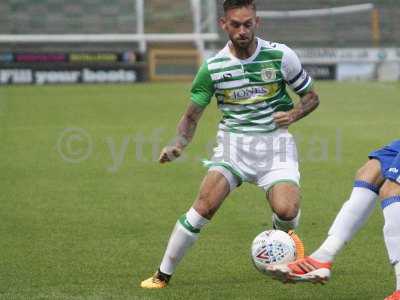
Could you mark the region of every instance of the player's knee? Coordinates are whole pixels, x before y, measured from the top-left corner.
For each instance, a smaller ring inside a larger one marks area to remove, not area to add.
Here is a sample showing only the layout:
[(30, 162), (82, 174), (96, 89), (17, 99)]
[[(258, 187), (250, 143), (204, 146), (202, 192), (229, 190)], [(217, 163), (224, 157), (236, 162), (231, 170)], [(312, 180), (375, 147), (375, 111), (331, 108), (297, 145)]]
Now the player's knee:
[(380, 190), (379, 197), (380, 195), (381, 199), (385, 199), (391, 197), (400, 195), (400, 184), (397, 183), (389, 180), (386, 180), (384, 184), (382, 186)]
[(195, 206), (196, 211), (203, 217), (210, 220), (215, 213), (217, 209), (213, 204), (212, 206), (211, 196), (209, 193), (205, 192), (201, 192), (198, 196)]
[(366, 165), (363, 165), (362, 167), (357, 170), (356, 175), (355, 174), (356, 179), (359, 179), (364, 178), (366, 173), (367, 173), (367, 169)]
[(380, 162), (374, 159), (371, 159), (360, 168), (357, 170), (356, 175), (356, 180), (366, 181), (366, 182), (380, 186), (382, 182), (383, 179), (381, 175), (381, 171)]

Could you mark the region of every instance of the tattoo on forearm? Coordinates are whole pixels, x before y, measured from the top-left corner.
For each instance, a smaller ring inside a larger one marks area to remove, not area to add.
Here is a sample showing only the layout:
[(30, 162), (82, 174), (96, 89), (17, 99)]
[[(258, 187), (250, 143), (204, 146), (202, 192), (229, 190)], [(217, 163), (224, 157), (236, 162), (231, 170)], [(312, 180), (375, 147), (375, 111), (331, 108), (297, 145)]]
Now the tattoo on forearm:
[(186, 111), (182, 117), (178, 125), (177, 132), (177, 136), (174, 144), (182, 148), (186, 147), (190, 142), (194, 136), (196, 130), (197, 124), (203, 112), (203, 108), (194, 104), (190, 104)]
[(317, 94), (313, 91), (311, 91), (305, 95), (300, 99), (299, 103), (296, 104), (294, 108), (294, 116), (296, 121), (304, 117), (314, 110), (316, 109), (319, 104), (319, 98)]

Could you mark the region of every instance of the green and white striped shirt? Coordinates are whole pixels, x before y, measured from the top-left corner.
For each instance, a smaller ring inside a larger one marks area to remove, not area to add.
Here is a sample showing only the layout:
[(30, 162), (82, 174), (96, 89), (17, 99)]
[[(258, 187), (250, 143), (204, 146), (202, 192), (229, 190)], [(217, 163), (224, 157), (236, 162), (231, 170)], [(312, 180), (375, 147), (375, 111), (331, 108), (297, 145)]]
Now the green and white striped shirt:
[(252, 56), (244, 60), (239, 59), (232, 55), (229, 48), (229, 43), (217, 54), (203, 63), (196, 76), (191, 89), (191, 99), (197, 104), (204, 107), (208, 105), (215, 94), (218, 106), (223, 115), (218, 129), (225, 131), (242, 133), (251, 132), (270, 132), (278, 129), (272, 117), (273, 113), (279, 111), (287, 111), (293, 108), (293, 101), (285, 89), (287, 85), (296, 93), (301, 96), (311, 90), (313, 81), (303, 68), (298, 57), (293, 50), (283, 44), (269, 42), (258, 38), (257, 49)]

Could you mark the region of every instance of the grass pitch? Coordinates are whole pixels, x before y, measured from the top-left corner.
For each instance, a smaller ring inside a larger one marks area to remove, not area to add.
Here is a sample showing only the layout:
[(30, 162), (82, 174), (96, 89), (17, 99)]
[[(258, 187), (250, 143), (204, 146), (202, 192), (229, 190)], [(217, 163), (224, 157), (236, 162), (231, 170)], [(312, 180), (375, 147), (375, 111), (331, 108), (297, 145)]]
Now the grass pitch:
[[(176, 124), (186, 106), (190, 88), (188, 84), (140, 84), (132, 86), (97, 86), (1, 87), (0, 93), (0, 299), (382, 299), (394, 290), (393, 270), (388, 263), (382, 235), (383, 217), (378, 205), (367, 224), (336, 260), (332, 281), (326, 286), (300, 285), (283, 285), (257, 272), (249, 260), (250, 241), (260, 232), (271, 227), (270, 212), (262, 191), (253, 186), (245, 185), (231, 194), (213, 220), (202, 232), (199, 240), (180, 265), (168, 288), (158, 292), (139, 289), (139, 282), (153, 273), (158, 266), (171, 230), (178, 217), (190, 207), (205, 171), (199, 161), (208, 156), (214, 140), (219, 114), (214, 103), (206, 110), (195, 137), (182, 160), (172, 164), (158, 165), (158, 150), (174, 136)], [(292, 126), (291, 130), (299, 140), (302, 180), (302, 222), (298, 231), (310, 253), (322, 242), (331, 223), (350, 191), (355, 170), (366, 160), (368, 152), (399, 137), (398, 114), (400, 87), (397, 83), (321, 83), (316, 84), (322, 101), (319, 109), (307, 118)]]

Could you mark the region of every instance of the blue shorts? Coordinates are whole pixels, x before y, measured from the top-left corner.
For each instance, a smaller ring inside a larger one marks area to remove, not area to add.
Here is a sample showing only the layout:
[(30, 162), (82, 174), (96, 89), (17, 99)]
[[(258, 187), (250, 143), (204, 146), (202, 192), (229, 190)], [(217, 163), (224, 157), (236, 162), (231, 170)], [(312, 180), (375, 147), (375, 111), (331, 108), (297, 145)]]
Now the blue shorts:
[(382, 174), (384, 178), (400, 183), (400, 140), (395, 140), (390, 144), (370, 153), (369, 156), (370, 159), (376, 159), (380, 161), (382, 170)]

